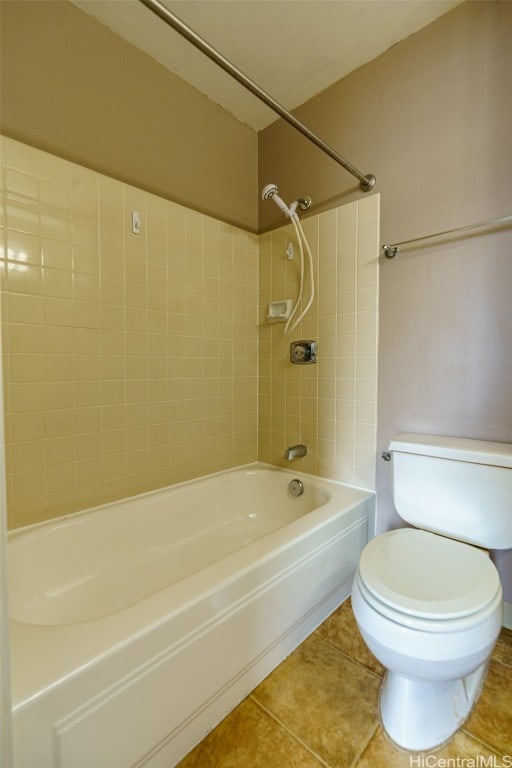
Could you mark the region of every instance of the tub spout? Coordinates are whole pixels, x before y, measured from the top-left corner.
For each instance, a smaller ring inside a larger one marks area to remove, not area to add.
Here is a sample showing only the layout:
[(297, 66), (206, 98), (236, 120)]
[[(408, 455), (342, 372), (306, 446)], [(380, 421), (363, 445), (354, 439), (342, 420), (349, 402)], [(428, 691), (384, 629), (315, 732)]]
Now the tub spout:
[(287, 448), (284, 454), (284, 458), (289, 461), (293, 460), (293, 459), (302, 457), (306, 456), (307, 452), (307, 446), (302, 444), (298, 444)]

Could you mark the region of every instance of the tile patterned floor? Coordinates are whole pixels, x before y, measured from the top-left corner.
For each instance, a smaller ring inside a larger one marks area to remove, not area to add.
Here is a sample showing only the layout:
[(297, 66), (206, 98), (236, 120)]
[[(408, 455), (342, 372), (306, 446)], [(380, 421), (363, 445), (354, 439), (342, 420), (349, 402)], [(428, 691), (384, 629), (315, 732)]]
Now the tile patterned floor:
[[(357, 630), (349, 599), (336, 611), (283, 662), (179, 764), (178, 768), (409, 768), (421, 766), (420, 755), (399, 750), (388, 740), (379, 723), (378, 695), (383, 669), (367, 649)], [(477, 705), (462, 729), (443, 747), (435, 752), (435, 765), (488, 766), (512, 765), (512, 759), (507, 762), (503, 757), (512, 755), (512, 631), (503, 630), (492, 658), (485, 686)], [(432, 764), (431, 752), (423, 756)]]

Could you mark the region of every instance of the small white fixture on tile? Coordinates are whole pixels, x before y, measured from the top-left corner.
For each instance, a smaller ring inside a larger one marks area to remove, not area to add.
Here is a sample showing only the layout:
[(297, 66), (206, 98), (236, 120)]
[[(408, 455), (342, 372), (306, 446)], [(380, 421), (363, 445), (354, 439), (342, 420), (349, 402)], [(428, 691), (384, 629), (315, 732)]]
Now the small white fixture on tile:
[(282, 300), (271, 301), (268, 305), (268, 309), (266, 318), (268, 322), (284, 322), (289, 318), (292, 307), (292, 299), (284, 299)]

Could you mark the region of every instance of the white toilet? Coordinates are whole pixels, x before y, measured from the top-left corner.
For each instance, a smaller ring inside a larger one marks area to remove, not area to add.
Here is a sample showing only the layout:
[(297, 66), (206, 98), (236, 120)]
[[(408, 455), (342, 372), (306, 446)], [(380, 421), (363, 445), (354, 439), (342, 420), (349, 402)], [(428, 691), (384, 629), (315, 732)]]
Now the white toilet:
[(485, 549), (512, 549), (512, 445), (457, 438), (404, 434), (394, 437), (390, 444), (394, 500), (398, 514), (415, 528), (403, 528), (380, 535), (370, 541), (363, 551), (355, 577), (352, 596), (353, 611), (361, 633), (370, 650), (387, 670), (381, 690), (380, 711), (384, 728), (394, 742), (407, 750), (426, 750), (441, 744), (451, 737), (467, 717), (482, 687), (488, 661), (501, 628), (503, 603), (499, 576)]

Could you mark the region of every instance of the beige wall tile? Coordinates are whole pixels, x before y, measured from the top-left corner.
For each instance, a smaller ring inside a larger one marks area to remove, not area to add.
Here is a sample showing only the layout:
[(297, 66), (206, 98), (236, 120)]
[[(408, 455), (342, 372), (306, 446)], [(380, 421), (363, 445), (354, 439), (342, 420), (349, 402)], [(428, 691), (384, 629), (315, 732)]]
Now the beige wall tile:
[(29, 174), (36, 175), (37, 171), (37, 166), (38, 152), (30, 146), (10, 139), (6, 137), (4, 140), (4, 162), (6, 168), (13, 168)]
[[(308, 445), (308, 457), (293, 463), (298, 468), (345, 482), (358, 484), (374, 489), (376, 374), (377, 352), (378, 262), (377, 258), (379, 195), (360, 200), (309, 218), (303, 223), (313, 251), (317, 297), (306, 317), (293, 333), (283, 339), (283, 325), (260, 325), (260, 375), (259, 384), (260, 414), (259, 459), (285, 465), (283, 454), (287, 445), (299, 441)], [(297, 295), (297, 265), (282, 258), (287, 241), (294, 239), (289, 227), (283, 227), (260, 237), (260, 281), (261, 313), (264, 318), (268, 301)], [(292, 339), (313, 338), (319, 341), (319, 358), (317, 365), (298, 368), (288, 361), (288, 344)]]
[[(6, 246), (5, 359), (9, 470), (9, 525), (15, 527), (156, 487), (256, 459), (257, 370), (258, 238), (146, 192), (19, 143), (5, 139), (8, 201)], [(131, 210), (138, 209), (142, 219), (141, 235), (131, 233)], [(24, 487), (27, 472), (33, 472), (37, 498)]]
[(37, 172), (40, 179), (48, 179), (54, 183), (62, 185), (67, 189), (69, 184), (70, 164), (60, 158), (45, 152), (37, 152)]

